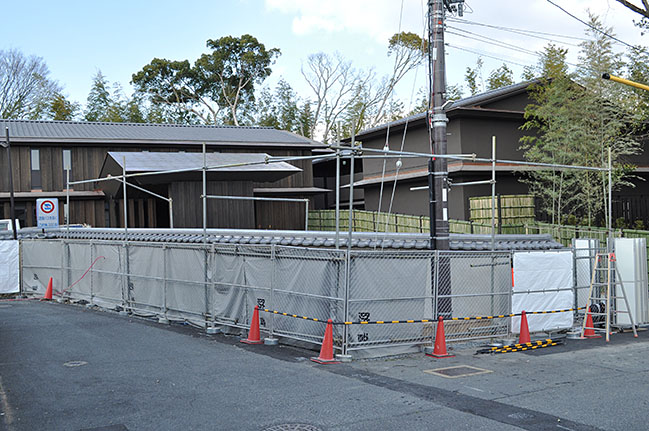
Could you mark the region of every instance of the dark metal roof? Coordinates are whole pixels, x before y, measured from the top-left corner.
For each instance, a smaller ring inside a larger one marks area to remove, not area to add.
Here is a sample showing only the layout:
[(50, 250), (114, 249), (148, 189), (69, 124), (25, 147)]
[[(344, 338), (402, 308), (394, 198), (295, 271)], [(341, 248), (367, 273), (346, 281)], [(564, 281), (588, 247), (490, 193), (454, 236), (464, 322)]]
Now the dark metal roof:
[[(479, 106), (485, 103), (491, 103), (506, 97), (518, 94), (527, 90), (530, 85), (540, 82), (539, 80), (531, 80), (499, 88), (454, 101), (444, 110), (448, 113), (454, 109), (467, 108)], [(425, 120), (426, 116), (425, 112), (406, 117), (398, 120), (361, 131), (356, 135), (356, 139), (362, 140), (366, 136), (389, 127), (394, 128), (406, 124)]]
[[(248, 244), (269, 245), (273, 244), (290, 246), (335, 248), (335, 232), (313, 231), (284, 231), (250, 230), (208, 229), (207, 243), (224, 244)], [(429, 238), (427, 234), (400, 233), (377, 233), (355, 232), (352, 239), (352, 247), (359, 249), (370, 249), (429, 250)], [(128, 241), (183, 243), (202, 243), (202, 229), (128, 229)], [(549, 235), (496, 235), (495, 250), (501, 251), (514, 250), (547, 250), (564, 248)], [(491, 235), (450, 234), (450, 250), (479, 251), (491, 251)], [(124, 230), (115, 228), (108, 229), (100, 228), (70, 228), (69, 239), (100, 240), (110, 240), (119, 241), (124, 240)], [(19, 237), (25, 239), (33, 238), (54, 239), (68, 238), (68, 234), (65, 229), (48, 230), (44, 233), (36, 229), (22, 229), (19, 233)], [(340, 232), (340, 247), (347, 247), (347, 233)], [(0, 232), (0, 239), (10, 239), (10, 232)]]
[[(150, 172), (181, 169), (200, 169), (203, 165), (203, 153), (195, 152), (112, 152), (106, 154), (122, 169), (125, 160), (126, 172)], [(224, 172), (259, 171), (267, 172), (278, 171), (293, 173), (301, 172), (303, 170), (285, 162), (265, 163), (270, 156), (264, 153), (222, 153), (206, 152), (205, 159), (207, 166), (221, 166), (241, 164), (243, 166), (233, 166), (223, 167), (207, 170), (211, 172), (215, 171)], [(245, 165), (249, 163), (260, 163), (252, 165)]]
[[(199, 144), (203, 142), (215, 144), (231, 144), (283, 145), (309, 147), (322, 147), (322, 144), (287, 131), (261, 127), (159, 124), (143, 123), (125, 123), (58, 121), (0, 119), (0, 129), (9, 128), (11, 140), (17, 142), (115, 143), (134, 143)], [(0, 139), (4, 140), (4, 134)]]

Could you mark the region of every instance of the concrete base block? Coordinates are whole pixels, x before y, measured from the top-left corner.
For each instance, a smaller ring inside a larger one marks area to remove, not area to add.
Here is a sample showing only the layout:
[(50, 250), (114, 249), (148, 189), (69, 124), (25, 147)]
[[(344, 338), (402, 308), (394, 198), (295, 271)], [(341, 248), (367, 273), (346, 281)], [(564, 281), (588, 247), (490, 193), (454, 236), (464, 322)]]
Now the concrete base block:
[(170, 323), (168, 319), (162, 316), (159, 316), (158, 318), (158, 322), (159, 324), (163, 324), (167, 325), (170, 324)]
[(129, 313), (123, 310), (121, 311), (119, 311), (118, 314), (122, 316), (128, 316), (129, 314)]
[(206, 329), (206, 333), (209, 335), (213, 335), (221, 333), (221, 329), (217, 327), (207, 327)]
[(277, 345), (279, 344), (279, 340), (275, 338), (267, 337), (268, 338), (264, 338), (264, 344), (267, 345)]
[(335, 356), (336, 360), (341, 362), (346, 363), (352, 362), (353, 358), (351, 355), (336, 354)]

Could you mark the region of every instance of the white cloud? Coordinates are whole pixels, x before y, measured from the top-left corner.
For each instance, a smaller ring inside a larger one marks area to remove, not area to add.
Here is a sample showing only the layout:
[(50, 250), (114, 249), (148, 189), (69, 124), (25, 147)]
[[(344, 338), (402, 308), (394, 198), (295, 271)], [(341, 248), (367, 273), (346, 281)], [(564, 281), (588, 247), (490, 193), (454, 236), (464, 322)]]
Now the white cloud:
[[(292, 24), (292, 31), (297, 35), (317, 34), (319, 32), (347, 32), (367, 36), (384, 45), (391, 35), (395, 34), (399, 29), (399, 18), (401, 6), (401, 2), (393, 0), (270, 0), (265, 0), (266, 9), (270, 11), (276, 11), (294, 16)], [(405, 0), (401, 23), (402, 29), (419, 33), (423, 32), (422, 15), (422, 0)]]

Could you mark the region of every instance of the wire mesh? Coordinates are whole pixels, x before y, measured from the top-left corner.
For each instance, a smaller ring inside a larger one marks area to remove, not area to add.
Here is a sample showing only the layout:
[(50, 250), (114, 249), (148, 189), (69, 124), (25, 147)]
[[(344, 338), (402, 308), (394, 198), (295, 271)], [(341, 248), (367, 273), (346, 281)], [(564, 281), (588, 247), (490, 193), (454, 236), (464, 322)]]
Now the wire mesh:
[[(272, 298), (267, 308), (318, 319), (325, 322), (329, 319), (340, 322), (344, 320), (345, 255), (343, 251), (310, 249), (276, 246), (272, 257), (274, 261), (272, 279), (273, 283)], [(325, 329), (324, 323), (272, 314), (268, 316), (274, 334), (321, 344)], [(334, 348), (342, 349), (344, 328), (336, 325), (333, 329)]]
[(511, 309), (511, 252), (451, 252), (445, 251), (439, 253), (436, 268), (437, 274), (436, 278), (435, 315), (451, 321), (445, 322), (444, 328), (447, 340), (455, 340), (505, 336), (508, 335), (509, 318), (453, 321), (449, 319), (455, 318), (509, 314)]
[[(60, 290), (77, 282), (65, 295), (72, 300), (85, 300), (105, 308), (122, 309), (144, 315), (165, 317), (171, 320), (185, 320), (201, 326), (219, 325), (245, 329), (249, 328), (254, 306), (320, 320), (320, 322), (264, 312), (260, 313), (260, 327), (266, 334), (320, 344), (328, 318), (340, 324), (334, 326), (334, 345), (337, 350), (364, 352), (379, 348), (430, 344), (435, 334), (435, 323), (373, 324), (342, 325), (343, 322), (410, 320), (445, 318), (445, 333), (448, 341), (508, 336), (511, 318), (457, 321), (452, 319), (479, 316), (494, 316), (511, 313), (512, 293), (511, 252), (383, 250), (354, 251), (292, 247), (287, 245), (193, 244), (130, 242), (95, 240), (24, 240), (22, 244), (22, 268), (23, 292), (42, 296), (50, 276), (54, 277), (55, 289)], [(575, 306), (585, 306), (597, 247), (574, 248), (574, 286)]]
[[(352, 252), (351, 257), (348, 314), (346, 321), (377, 321), (433, 319), (432, 269), (435, 261), (435, 254), (430, 252), (384, 252), (380, 251)], [(380, 347), (393, 344), (422, 344), (430, 341), (433, 333), (433, 323), (412, 323), (408, 324), (351, 325), (348, 330), (349, 350), (354, 350)]]

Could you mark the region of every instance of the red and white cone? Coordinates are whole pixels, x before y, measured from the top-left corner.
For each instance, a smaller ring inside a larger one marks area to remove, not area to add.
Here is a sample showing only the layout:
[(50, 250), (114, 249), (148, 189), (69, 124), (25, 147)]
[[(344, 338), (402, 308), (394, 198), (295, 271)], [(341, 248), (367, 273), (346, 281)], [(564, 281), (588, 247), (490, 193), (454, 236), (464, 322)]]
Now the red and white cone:
[(519, 344), (523, 344), (530, 343), (531, 341), (527, 318), (526, 316), (526, 312), (523, 310), (521, 314), (521, 319), (519, 337)]
[(320, 352), (319, 357), (315, 357), (309, 358), (313, 361), (320, 364), (336, 364), (341, 362), (334, 360), (333, 345), (333, 324), (331, 319), (327, 320), (327, 324), (323, 341)]
[(53, 280), (51, 276), (49, 279), (49, 280), (44, 297), (40, 300), (52, 300), (53, 288)]
[(599, 338), (603, 337), (601, 335), (597, 335), (594, 329), (594, 325), (590, 311), (588, 308), (586, 320), (586, 324), (584, 328), (582, 339), (591, 338)]
[(443, 317), (439, 316), (434, 344), (434, 348), (433, 353), (426, 353), (426, 355), (437, 358), (454, 357), (455, 355), (448, 354), (446, 346), (445, 335), (444, 330)]
[(260, 326), (258, 306), (255, 306), (251, 323), (248, 335), (248, 338), (244, 340), (239, 341), (246, 344), (263, 344), (260, 338)]

